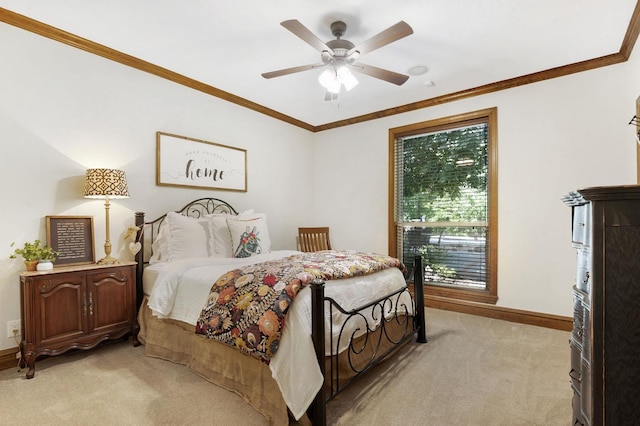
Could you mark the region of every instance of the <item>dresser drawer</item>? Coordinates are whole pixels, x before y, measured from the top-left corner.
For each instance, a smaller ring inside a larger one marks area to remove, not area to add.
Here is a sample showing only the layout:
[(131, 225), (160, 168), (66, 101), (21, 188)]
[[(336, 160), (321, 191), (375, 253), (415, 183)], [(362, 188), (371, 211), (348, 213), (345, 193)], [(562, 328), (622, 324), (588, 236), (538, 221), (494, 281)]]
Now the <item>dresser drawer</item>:
[(572, 340), (570, 340), (571, 364), (569, 375), (571, 379), (572, 386), (577, 389), (580, 389), (582, 378), (582, 352), (580, 347)]
[(572, 406), (573, 415), (573, 419), (571, 423), (572, 426), (586, 426), (582, 415), (581, 405), (580, 403), (581, 399), (581, 395), (578, 389), (572, 386), (573, 391)]
[(572, 241), (575, 244), (590, 245), (590, 203), (573, 207)]
[(587, 365), (583, 364), (582, 367), (582, 379), (580, 396), (581, 408), (581, 413), (584, 420), (584, 424), (591, 424), (592, 414), (592, 398), (591, 377), (591, 373), (590, 369)]
[(574, 286), (573, 292), (574, 298), (574, 304), (573, 327), (571, 337), (572, 340), (582, 349), (584, 345), (585, 323), (585, 302), (586, 294), (578, 289)]
[(583, 333), (582, 360), (582, 362), (586, 364), (590, 367), (592, 362), (592, 344), (591, 340), (592, 334), (592, 327), (590, 323), (591, 311), (590, 306), (585, 304), (584, 306), (583, 315), (584, 326)]
[(588, 246), (584, 246), (577, 250), (577, 262), (576, 283), (576, 287), (580, 290), (588, 294), (590, 293), (591, 289), (591, 253)]

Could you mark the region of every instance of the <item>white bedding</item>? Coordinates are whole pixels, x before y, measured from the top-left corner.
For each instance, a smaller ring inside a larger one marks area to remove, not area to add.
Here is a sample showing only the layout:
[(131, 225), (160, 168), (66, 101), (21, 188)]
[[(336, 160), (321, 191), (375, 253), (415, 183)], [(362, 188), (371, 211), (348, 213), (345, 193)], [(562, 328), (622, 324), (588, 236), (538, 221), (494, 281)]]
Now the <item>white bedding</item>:
[[(211, 287), (217, 278), (227, 271), (247, 265), (281, 258), (300, 253), (296, 251), (283, 250), (242, 258), (202, 258), (182, 259), (169, 263), (156, 263), (145, 268), (143, 283), (145, 293), (149, 295), (148, 306), (157, 317), (169, 318), (195, 325), (208, 297)], [(298, 419), (303, 415), (322, 385), (323, 378), (316, 360), (311, 334), (311, 293), (308, 287), (300, 291), (290, 308), (276, 355), (271, 358), (270, 369), (292, 414)], [(325, 296), (333, 298), (346, 309), (355, 308), (405, 286), (404, 277), (398, 268), (390, 268), (368, 276), (328, 281), (325, 286)], [(411, 303), (408, 295), (404, 294), (402, 299), (410, 310)], [(334, 310), (334, 321), (339, 321), (342, 314)], [(327, 336), (327, 353), (332, 350)], [(334, 333), (334, 346), (337, 341), (337, 329)], [(339, 350), (343, 349), (347, 342), (343, 342)]]

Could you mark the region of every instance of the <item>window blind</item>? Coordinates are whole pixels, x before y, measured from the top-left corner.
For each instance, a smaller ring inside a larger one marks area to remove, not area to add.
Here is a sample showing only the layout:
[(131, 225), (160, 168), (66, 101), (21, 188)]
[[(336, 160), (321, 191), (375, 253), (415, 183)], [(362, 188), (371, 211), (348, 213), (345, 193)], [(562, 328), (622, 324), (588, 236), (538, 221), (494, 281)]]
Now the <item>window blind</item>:
[(472, 289), (485, 289), (487, 282), (488, 190), (488, 123), (483, 121), (463, 126), (403, 137), (395, 142), (395, 192), (397, 199), (395, 205), (395, 217), (398, 235), (398, 253), (403, 253), (403, 263), (411, 265), (416, 254), (423, 255), (425, 267), (425, 281), (431, 284), (450, 286), (460, 286)]

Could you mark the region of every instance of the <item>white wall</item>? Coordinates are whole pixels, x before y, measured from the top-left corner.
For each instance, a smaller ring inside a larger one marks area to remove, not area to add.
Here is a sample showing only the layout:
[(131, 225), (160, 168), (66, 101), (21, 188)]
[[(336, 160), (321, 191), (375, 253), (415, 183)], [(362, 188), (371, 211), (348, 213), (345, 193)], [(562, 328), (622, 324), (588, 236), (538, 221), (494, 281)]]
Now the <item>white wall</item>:
[[(635, 100), (640, 93), (640, 56), (637, 52), (625, 63), (386, 118), (321, 133), (314, 138), (316, 170), (315, 197), (316, 221), (332, 228), (332, 244), (339, 248), (344, 247), (387, 252), (388, 202), (388, 129), (414, 123), (492, 107), (498, 107), (498, 201), (499, 205), (498, 306), (568, 316), (572, 315), (572, 288), (575, 272), (575, 254), (570, 245), (570, 210), (559, 200), (563, 194), (582, 187), (636, 183), (636, 149), (632, 126), (626, 125), (635, 113)], [(322, 164), (332, 164), (331, 169), (323, 172)]]
[[(6, 322), (20, 317), (18, 273), (24, 268), (20, 260), (9, 260), (10, 243), (45, 238), (44, 215), (93, 215), (95, 222), (96, 256), (102, 257), (104, 238), (104, 204), (82, 198), (83, 174), (88, 167), (117, 167), (127, 171), (131, 199), (113, 201), (111, 211), (111, 237), (115, 254), (127, 257), (121, 235), (132, 221), (133, 211), (144, 210), (152, 218), (200, 196), (215, 196), (225, 199), (241, 210), (252, 207), (267, 213), (274, 248), (293, 248), (298, 225), (331, 225), (334, 246), (387, 253), (388, 128), (498, 106), (499, 172), (499, 306), (570, 316), (575, 253), (570, 249), (570, 211), (560, 201), (561, 194), (585, 186), (635, 183), (635, 148), (632, 127), (626, 124), (635, 113), (635, 99), (640, 93), (640, 58), (637, 53), (627, 63), (356, 125), (313, 134), (265, 116), (4, 24), (0, 24), (0, 143), (5, 152), (0, 158), (2, 209), (0, 225), (0, 350), (16, 346), (4, 335)], [(163, 131), (248, 149), (248, 193), (157, 187), (155, 183), (155, 131)]]
[[(15, 346), (13, 340), (5, 338), (6, 321), (20, 318), (19, 273), (24, 267), (21, 259), (9, 260), (11, 242), (18, 244), (38, 238), (45, 240), (45, 215), (94, 215), (96, 258), (104, 256), (105, 226), (103, 201), (83, 199), (84, 171), (90, 167), (122, 168), (126, 171), (131, 199), (112, 201), (110, 213), (113, 255), (132, 258), (124, 249), (123, 232), (132, 223), (134, 211), (144, 211), (153, 218), (171, 209), (177, 209), (196, 197), (213, 196), (227, 200), (238, 209), (254, 208), (267, 214), (273, 247), (277, 249), (294, 249), (298, 226), (309, 213), (311, 198), (309, 165), (299, 160), (312, 157), (312, 133), (170, 82), (4, 24), (0, 25), (0, 141), (3, 151), (0, 161), (0, 175), (2, 202), (0, 229), (0, 350)], [(155, 131), (162, 131), (247, 149), (248, 189), (246, 193), (155, 186)]]

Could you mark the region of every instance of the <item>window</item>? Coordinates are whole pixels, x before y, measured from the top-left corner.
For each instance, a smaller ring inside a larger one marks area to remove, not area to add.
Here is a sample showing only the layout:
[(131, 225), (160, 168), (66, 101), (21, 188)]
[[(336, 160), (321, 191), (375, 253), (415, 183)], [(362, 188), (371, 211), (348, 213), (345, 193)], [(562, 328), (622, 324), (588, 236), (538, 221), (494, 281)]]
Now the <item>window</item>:
[(389, 228), (390, 252), (401, 259), (411, 269), (415, 255), (422, 255), (425, 270), (425, 294), (490, 303), (497, 302), (497, 142), (495, 134), (497, 127), (497, 110), (493, 108), (390, 130), (390, 224)]

